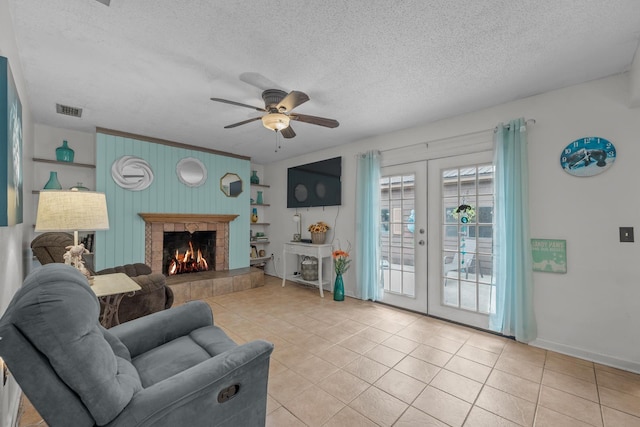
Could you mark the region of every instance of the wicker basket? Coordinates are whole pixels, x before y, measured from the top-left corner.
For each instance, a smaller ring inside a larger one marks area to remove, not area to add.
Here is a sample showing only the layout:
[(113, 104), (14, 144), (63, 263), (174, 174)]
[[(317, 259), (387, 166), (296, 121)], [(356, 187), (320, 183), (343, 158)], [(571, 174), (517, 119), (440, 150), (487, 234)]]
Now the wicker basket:
[(313, 244), (324, 244), (326, 236), (326, 232), (320, 232), (316, 233), (312, 232), (311, 235), (311, 239)]

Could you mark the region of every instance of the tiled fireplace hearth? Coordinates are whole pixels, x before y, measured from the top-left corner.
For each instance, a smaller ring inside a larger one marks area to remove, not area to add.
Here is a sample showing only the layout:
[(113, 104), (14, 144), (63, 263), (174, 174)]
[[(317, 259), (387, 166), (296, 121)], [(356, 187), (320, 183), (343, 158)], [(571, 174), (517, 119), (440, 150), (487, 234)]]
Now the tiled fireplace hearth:
[(209, 271), (176, 275), (167, 277), (167, 283), (174, 292), (174, 304), (180, 304), (189, 300), (202, 299), (209, 297), (252, 288), (264, 285), (264, 275), (262, 270), (248, 267), (229, 271), (229, 223), (239, 215), (213, 214), (192, 214), (138, 213), (145, 220), (145, 263), (151, 267), (153, 273), (163, 274), (164, 232), (176, 232), (215, 231), (215, 259), (214, 266)]

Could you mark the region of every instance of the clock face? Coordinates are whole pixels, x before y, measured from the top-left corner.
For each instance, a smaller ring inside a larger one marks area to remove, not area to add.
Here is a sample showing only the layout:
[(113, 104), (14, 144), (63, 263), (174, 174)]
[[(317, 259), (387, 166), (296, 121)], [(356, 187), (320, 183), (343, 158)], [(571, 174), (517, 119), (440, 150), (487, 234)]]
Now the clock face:
[(603, 138), (597, 137), (586, 137), (574, 141), (565, 147), (560, 156), (560, 163), (563, 169), (568, 173), (575, 176), (583, 177), (596, 175), (603, 172), (612, 166), (616, 158), (616, 150), (613, 144), (609, 141)]

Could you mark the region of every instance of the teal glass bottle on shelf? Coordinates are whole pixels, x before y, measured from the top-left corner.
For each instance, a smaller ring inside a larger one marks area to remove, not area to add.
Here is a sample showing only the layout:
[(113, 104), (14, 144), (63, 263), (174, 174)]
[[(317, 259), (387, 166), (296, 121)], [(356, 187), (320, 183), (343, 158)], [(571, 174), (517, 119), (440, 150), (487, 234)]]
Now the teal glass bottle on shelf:
[(264, 204), (263, 203), (263, 192), (261, 191), (257, 191), (257, 198), (256, 203), (260, 205)]
[(336, 301), (343, 301), (344, 299), (344, 286), (342, 274), (337, 274), (336, 277), (334, 285), (333, 295), (333, 299)]
[(62, 189), (62, 187), (58, 179), (56, 171), (52, 171), (51, 170), (49, 179), (47, 182), (44, 187), (45, 190), (58, 190)]
[(257, 171), (255, 170), (253, 170), (250, 179), (250, 183), (253, 184), (259, 184), (260, 182), (260, 180), (258, 176), (257, 175)]
[(66, 162), (74, 162), (74, 150), (68, 146), (68, 141), (64, 140), (62, 146), (56, 148), (56, 157), (57, 161)]

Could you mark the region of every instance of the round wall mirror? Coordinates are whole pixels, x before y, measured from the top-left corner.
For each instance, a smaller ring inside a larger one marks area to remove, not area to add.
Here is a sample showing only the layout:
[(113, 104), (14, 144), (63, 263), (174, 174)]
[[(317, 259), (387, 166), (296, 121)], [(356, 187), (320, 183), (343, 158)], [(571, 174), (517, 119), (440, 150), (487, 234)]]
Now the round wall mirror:
[(237, 174), (233, 173), (227, 173), (220, 179), (220, 186), (222, 191), (226, 196), (231, 197), (236, 197), (243, 192), (243, 183), (241, 179)]
[(141, 158), (133, 156), (123, 156), (112, 163), (111, 174), (113, 179), (116, 184), (125, 189), (133, 191), (140, 191), (145, 189), (150, 186), (154, 178), (153, 172), (148, 162)]
[(188, 187), (197, 187), (203, 185), (207, 179), (207, 170), (204, 164), (198, 159), (191, 157), (184, 158), (179, 161), (176, 168), (176, 172), (179, 180)]

